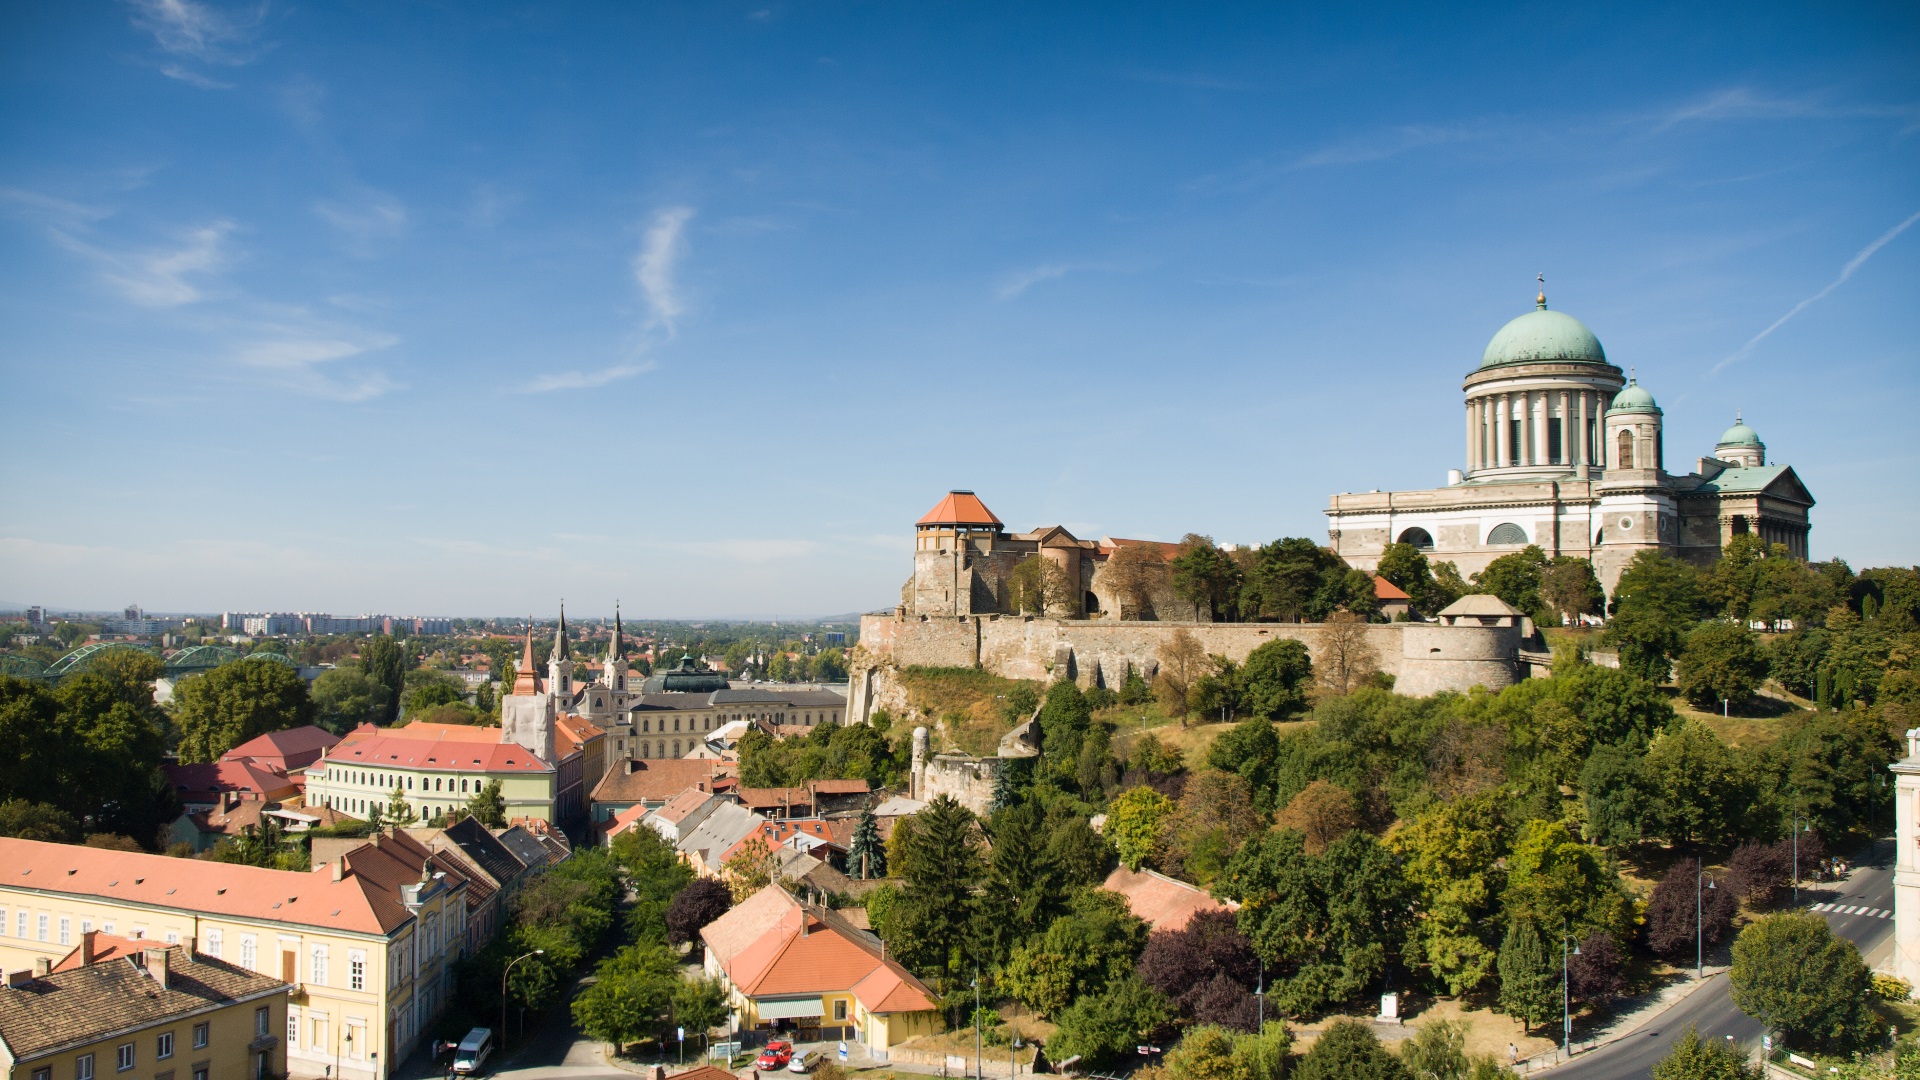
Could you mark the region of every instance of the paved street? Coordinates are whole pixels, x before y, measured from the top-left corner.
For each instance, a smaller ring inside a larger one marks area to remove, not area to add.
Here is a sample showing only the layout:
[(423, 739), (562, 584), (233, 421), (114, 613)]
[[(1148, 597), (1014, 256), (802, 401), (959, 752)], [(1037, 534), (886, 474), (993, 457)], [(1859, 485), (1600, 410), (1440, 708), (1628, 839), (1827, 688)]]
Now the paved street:
[[(1651, 1070), (1688, 1026), (1696, 1026), (1703, 1038), (1722, 1039), (1730, 1036), (1745, 1048), (1758, 1044), (1763, 1028), (1732, 1005), (1725, 973), (1710, 977), (1709, 984), (1628, 1037), (1550, 1071), (1555, 1080), (1640, 1080), (1651, 1076)], [(1856, 867), (1844, 881), (1801, 891), (1801, 902), (1827, 918), (1836, 932), (1857, 944), (1871, 967), (1891, 949), (1893, 892), (1890, 843), (1875, 844), (1873, 863)]]

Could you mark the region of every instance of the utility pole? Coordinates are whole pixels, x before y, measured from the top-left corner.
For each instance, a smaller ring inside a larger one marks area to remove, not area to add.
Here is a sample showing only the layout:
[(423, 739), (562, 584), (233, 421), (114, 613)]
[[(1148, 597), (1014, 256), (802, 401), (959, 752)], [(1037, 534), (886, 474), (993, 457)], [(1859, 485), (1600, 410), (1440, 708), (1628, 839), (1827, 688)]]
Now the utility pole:
[[(1571, 943), (1570, 928), (1563, 922), (1563, 1051), (1566, 1058), (1571, 1059), (1570, 1039), (1571, 1031), (1570, 1008), (1570, 959), (1569, 947)], [(1580, 949), (1576, 945), (1571, 948), (1571, 955), (1580, 955)]]
[(980, 987), (979, 974), (977, 966), (972, 983), (976, 998), (974, 1014), (974, 1024), (976, 1036), (976, 1062), (975, 1077), (984, 1080), (982, 1055), (983, 1051), (983, 1045), (981, 1028)]

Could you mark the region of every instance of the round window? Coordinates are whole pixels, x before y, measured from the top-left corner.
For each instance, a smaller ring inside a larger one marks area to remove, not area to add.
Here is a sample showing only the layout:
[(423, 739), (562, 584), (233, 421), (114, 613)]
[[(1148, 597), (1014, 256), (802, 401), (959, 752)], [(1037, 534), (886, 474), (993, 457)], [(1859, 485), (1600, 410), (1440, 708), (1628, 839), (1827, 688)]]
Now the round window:
[(1634, 526), (1633, 518), (1627, 517), (1621, 517), (1619, 524), (1620, 528), (1624, 531), (1631, 531)]

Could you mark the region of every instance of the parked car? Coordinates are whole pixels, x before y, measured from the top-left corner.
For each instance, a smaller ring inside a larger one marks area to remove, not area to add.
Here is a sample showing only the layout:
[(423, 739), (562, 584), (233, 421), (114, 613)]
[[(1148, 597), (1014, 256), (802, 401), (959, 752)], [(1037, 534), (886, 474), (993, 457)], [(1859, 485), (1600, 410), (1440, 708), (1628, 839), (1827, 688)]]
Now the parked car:
[(824, 1059), (821, 1050), (815, 1049), (793, 1056), (788, 1068), (791, 1073), (808, 1073)]
[(788, 1066), (792, 1058), (792, 1046), (790, 1042), (779, 1040), (769, 1041), (756, 1061), (756, 1067), (763, 1070), (773, 1070)]

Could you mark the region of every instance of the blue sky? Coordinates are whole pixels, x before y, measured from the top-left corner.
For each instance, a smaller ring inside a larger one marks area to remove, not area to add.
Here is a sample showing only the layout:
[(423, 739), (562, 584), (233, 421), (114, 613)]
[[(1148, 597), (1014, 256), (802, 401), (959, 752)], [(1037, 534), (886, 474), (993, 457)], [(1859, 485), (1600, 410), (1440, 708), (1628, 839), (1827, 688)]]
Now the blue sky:
[(1529, 306), (1539, 271), (1554, 305), (1585, 320), (1666, 409), (1670, 467), (1706, 453), (1737, 407), (1817, 495), (1813, 553), (1868, 565), (1919, 561), (1920, 226), (1920, 41), (1914, 5), (1475, 6), (1469, 16), (1413, 6), (210, 3), (8, 4), (0, 37), (0, 599), (65, 606), (468, 614), (611, 610), (663, 617), (819, 615), (889, 605), (909, 572), (910, 523), (951, 487), (972, 487), (1015, 528), (1058, 522), (1081, 534), (1173, 539), (1190, 530), (1241, 543), (1324, 533), (1329, 493), (1437, 485), (1462, 449), (1460, 384), (1496, 328)]

